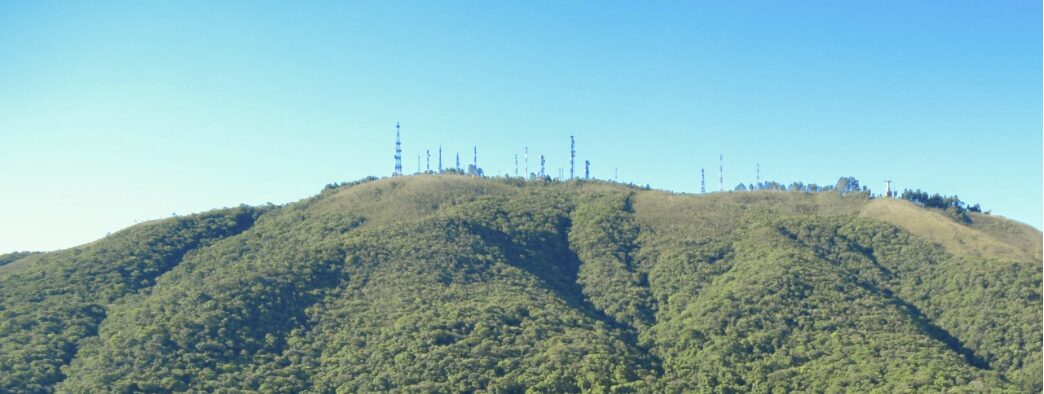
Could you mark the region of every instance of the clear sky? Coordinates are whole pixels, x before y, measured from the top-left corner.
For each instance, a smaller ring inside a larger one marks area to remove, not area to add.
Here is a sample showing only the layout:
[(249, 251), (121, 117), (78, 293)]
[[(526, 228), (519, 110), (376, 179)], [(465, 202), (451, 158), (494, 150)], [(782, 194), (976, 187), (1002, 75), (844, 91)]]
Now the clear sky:
[(754, 181), (756, 163), (760, 163), (762, 179), (832, 184), (841, 176), (854, 176), (879, 193), (888, 178), (898, 187), (950, 194), (1039, 228), (1042, 221), (1042, 13), (1040, 1), (821, 1), (608, 2), (580, 1), (369, 2), (147, 1), (110, 2), (0, 1), (0, 252), (65, 248), (90, 241), (139, 221), (239, 204), (284, 203), (315, 195), (326, 183), (392, 173), (395, 121), (402, 123), (406, 171), (416, 171), (417, 155), (442, 144), (448, 166), (457, 150), (467, 162), (473, 145), (479, 146), (479, 164), (490, 174), (514, 173), (513, 155), (529, 146), (531, 171), (540, 153), (547, 154), (549, 173), (568, 172), (568, 135), (576, 134), (578, 162), (591, 160), (593, 176), (610, 179), (618, 166), (620, 180), (683, 192), (698, 192), (699, 168), (707, 168), (708, 189), (717, 189), (718, 154), (725, 154), (725, 188)]

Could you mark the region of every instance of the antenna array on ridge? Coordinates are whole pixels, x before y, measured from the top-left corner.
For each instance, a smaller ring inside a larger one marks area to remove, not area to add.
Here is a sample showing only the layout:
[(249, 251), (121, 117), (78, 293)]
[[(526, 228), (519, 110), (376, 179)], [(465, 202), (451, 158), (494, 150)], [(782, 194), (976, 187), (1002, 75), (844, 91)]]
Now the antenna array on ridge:
[[(538, 177), (543, 180), (548, 177), (546, 170), (546, 158), (544, 154), (539, 155), (540, 164), (539, 173), (530, 173), (528, 157), (528, 146), (523, 146), (522, 164), (517, 153), (514, 154), (514, 177), (520, 177), (520, 171), (525, 169), (521, 176), (526, 179), (532, 179)], [(403, 175), (401, 128), (400, 123), (396, 121), (395, 162), (393, 176)], [(576, 144), (575, 135), (570, 133), (569, 180), (578, 179), (576, 172)], [(421, 154), (417, 156), (417, 174), (426, 173), (432, 173), (431, 150), (425, 149), (426, 163), (423, 167)], [(466, 173), (478, 176), (483, 176), (483, 172), (478, 168), (477, 146), (473, 146), (473, 160)], [(719, 155), (719, 191), (725, 191), (724, 184), (724, 153)], [(706, 193), (706, 179), (705, 168), (701, 167), (699, 193)], [(444, 173), (442, 150), (442, 146), (438, 145), (438, 162), (437, 173)], [(591, 160), (584, 160), (584, 169), (583, 180), (591, 179), (590, 168)], [(755, 163), (755, 170), (756, 188), (761, 189), (760, 163)], [(460, 154), (458, 150), (455, 155), (456, 172), (465, 173), (461, 165)], [(891, 181), (887, 180), (885, 188), (885, 196), (890, 197), (895, 193), (891, 187)], [(619, 172), (618, 167), (614, 167), (613, 182), (619, 182)], [(560, 166), (557, 180), (565, 180), (564, 169)], [(503, 176), (508, 176), (506, 171)]]

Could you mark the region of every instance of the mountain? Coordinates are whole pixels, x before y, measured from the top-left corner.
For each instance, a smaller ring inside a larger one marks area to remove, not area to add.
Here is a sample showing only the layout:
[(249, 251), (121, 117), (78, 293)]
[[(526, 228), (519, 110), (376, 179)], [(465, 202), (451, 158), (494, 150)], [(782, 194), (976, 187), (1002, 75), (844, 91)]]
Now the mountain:
[(369, 180), (326, 188), (317, 196), (284, 206), (238, 207), (138, 224), (89, 244), (57, 252), (0, 256), (0, 392), (464, 392), (1041, 392), (1042, 369), (1041, 232), (996, 216), (971, 213), (967, 223), (905, 201), (851, 194), (762, 191), (685, 195), (597, 181), (544, 182), (443, 175), (423, 175)]

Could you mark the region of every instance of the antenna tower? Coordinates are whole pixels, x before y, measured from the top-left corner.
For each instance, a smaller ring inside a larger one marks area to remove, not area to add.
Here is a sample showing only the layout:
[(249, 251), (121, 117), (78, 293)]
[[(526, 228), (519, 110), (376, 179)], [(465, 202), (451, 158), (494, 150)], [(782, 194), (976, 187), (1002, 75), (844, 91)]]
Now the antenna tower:
[(456, 155), (456, 168), (459, 173), (461, 170), (460, 163), (460, 159), (459, 152), (457, 152)]
[(477, 175), (478, 170), (477, 159), (477, 146), (474, 146), (473, 149), (473, 162), (475, 169)]
[(541, 154), (540, 157), (540, 177), (543, 178), (545, 177), (545, 158), (543, 154)]
[(585, 160), (585, 179), (590, 179), (590, 162), (589, 160)]
[(517, 152), (514, 156), (515, 170), (515, 174), (514, 174), (516, 178), (519, 176), (519, 164)]
[(524, 153), (525, 173), (525, 177), (528, 178), (530, 177), (530, 173), (528, 169), (528, 147), (524, 147)]
[(400, 126), (398, 122), (396, 124), (396, 142), (395, 157), (395, 164), (394, 169), (393, 176), (397, 176), (402, 175), (402, 170), (401, 157), (402, 151), (401, 147), (400, 130)]
[(756, 166), (756, 178), (757, 186), (760, 187), (760, 163), (757, 163)]
[(443, 170), (442, 151), (442, 149), (441, 144), (438, 149), (438, 173), (442, 174)]
[(570, 179), (574, 179), (574, 172), (575, 150), (575, 139), (573, 135), (570, 135), (571, 146), (570, 149)]
[(429, 172), (431, 171), (430, 161), (431, 161), (430, 149), (426, 149), (426, 171)]
[(719, 158), (719, 185), (720, 191), (724, 191), (723, 174), (723, 154), (721, 154)]
[(700, 170), (701, 177), (700, 180), (700, 193), (706, 193), (705, 188), (705, 175), (704, 170), (702, 167)]

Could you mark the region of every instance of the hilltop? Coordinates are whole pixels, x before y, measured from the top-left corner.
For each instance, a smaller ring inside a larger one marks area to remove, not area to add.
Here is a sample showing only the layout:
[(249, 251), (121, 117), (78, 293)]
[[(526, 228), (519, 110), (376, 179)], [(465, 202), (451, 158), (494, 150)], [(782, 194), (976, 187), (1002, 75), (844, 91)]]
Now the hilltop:
[(763, 191), (685, 195), (597, 181), (546, 182), (444, 175), (420, 175), (363, 181), (324, 189), (319, 195), (283, 206), (237, 207), (139, 224), (83, 246), (55, 252), (0, 256), (0, 392), (240, 392), (773, 392), (1041, 391), (1041, 232), (1023, 224), (971, 211), (965, 221), (906, 201), (853, 194)]

